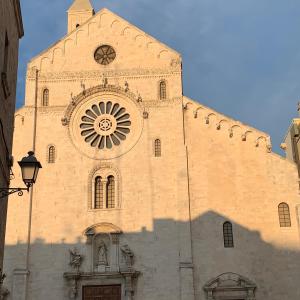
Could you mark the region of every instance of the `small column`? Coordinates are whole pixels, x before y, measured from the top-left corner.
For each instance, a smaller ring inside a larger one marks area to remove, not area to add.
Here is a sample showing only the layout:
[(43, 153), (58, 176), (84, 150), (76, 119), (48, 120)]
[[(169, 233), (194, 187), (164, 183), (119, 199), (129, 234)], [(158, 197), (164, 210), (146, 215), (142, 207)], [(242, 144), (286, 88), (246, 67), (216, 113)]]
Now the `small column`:
[(119, 270), (119, 234), (115, 233), (114, 233), (112, 234), (111, 235), (111, 239), (112, 243), (111, 244), (111, 271), (116, 272), (120, 271)]
[(107, 181), (108, 183), (107, 178), (106, 178), (102, 180), (103, 192), (103, 208), (107, 208)]

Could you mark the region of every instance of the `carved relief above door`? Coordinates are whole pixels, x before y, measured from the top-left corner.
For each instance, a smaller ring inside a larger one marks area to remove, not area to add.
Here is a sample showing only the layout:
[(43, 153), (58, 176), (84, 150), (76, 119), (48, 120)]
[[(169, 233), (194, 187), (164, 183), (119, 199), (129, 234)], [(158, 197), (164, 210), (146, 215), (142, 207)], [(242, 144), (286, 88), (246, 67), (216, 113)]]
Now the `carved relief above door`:
[(100, 223), (87, 228), (84, 232), (86, 239), (86, 244), (79, 250), (75, 248), (69, 250), (70, 256), (69, 267), (69, 271), (64, 273), (64, 277), (66, 280), (66, 286), (68, 289), (69, 299), (98, 300), (133, 300), (137, 277), (139, 276), (140, 272), (134, 269), (135, 258), (134, 253), (127, 243), (126, 238), (121, 229), (114, 225), (109, 223)]

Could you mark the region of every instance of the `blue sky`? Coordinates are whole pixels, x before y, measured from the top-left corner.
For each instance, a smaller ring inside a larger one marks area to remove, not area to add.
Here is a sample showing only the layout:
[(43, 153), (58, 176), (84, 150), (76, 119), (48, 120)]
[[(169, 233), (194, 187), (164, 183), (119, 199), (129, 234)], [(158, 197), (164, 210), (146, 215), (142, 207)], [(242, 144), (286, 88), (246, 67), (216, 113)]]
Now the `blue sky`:
[[(300, 0), (145, 0), (93, 0), (92, 3), (96, 11), (106, 7), (181, 53), (183, 57), (184, 94), (218, 111), (270, 134), (274, 151), (281, 153), (279, 147), (292, 118), (297, 116), (297, 103), (300, 98)], [(25, 35), (21, 41), (17, 98), (17, 108), (23, 104), (24, 96), (26, 63), (34, 56), (65, 35), (67, 27), (66, 11), (74, 0), (21, 0)]]

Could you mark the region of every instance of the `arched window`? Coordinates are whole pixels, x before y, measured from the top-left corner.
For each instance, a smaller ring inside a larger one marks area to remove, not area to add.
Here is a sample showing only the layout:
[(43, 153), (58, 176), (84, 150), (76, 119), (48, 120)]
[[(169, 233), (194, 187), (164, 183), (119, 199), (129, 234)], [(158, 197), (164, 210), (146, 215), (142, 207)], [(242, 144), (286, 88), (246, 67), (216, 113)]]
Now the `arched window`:
[(278, 207), (278, 211), (280, 227), (291, 227), (291, 221), (289, 207), (287, 203), (280, 203)]
[(167, 97), (167, 93), (166, 88), (167, 90), (166, 83), (163, 79), (161, 82), (160, 80), (159, 87), (159, 94), (160, 100), (165, 100)]
[(88, 208), (92, 210), (93, 209), (116, 209), (120, 207), (119, 191), (120, 187), (120, 177), (118, 171), (112, 168), (108, 167), (109, 168), (101, 168), (98, 170), (94, 171), (90, 174), (89, 183), (89, 197)]
[(98, 175), (95, 179), (94, 194), (94, 207), (95, 209), (99, 209), (103, 208), (103, 185), (102, 178), (99, 176)]
[(107, 182), (106, 204), (107, 204), (106, 207), (109, 208), (115, 208), (115, 181), (114, 176), (109, 176)]
[(48, 106), (49, 104), (49, 91), (47, 88), (43, 90), (42, 105), (43, 106)]
[(48, 163), (55, 163), (55, 157), (56, 153), (55, 148), (54, 146), (50, 146), (48, 149)]
[(230, 222), (226, 221), (223, 225), (223, 231), (224, 243), (224, 247), (227, 248), (234, 247), (233, 239), (233, 235), (232, 224)]
[(154, 143), (154, 151), (155, 157), (160, 157), (161, 155), (161, 141), (160, 139), (156, 139)]

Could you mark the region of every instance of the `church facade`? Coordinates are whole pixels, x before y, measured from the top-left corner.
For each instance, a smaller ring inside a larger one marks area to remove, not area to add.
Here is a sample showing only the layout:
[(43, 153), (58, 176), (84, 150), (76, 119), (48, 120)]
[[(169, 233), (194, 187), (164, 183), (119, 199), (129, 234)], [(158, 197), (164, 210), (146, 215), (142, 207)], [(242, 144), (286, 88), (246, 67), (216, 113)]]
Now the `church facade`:
[[(142, 31), (107, 9), (95, 13), (88, 0), (75, 0), (68, 12), (68, 34), (29, 62), (27, 71), (25, 105), (16, 112), (13, 154), (16, 158), (22, 157), (27, 150), (34, 150), (43, 167), (33, 190), (22, 198), (11, 196), (9, 203), (4, 269), (7, 276), (4, 284), (9, 292), (5, 299), (22, 300), (93, 299), (116, 300), (208, 300), (295, 300), (300, 298), (300, 287), (298, 281), (300, 275), (299, 212), (300, 203), (297, 165), (272, 152), (270, 139), (267, 134), (221, 114), (183, 95), (182, 86), (182, 62), (180, 54)], [(16, 169), (14, 184), (22, 183)]]

